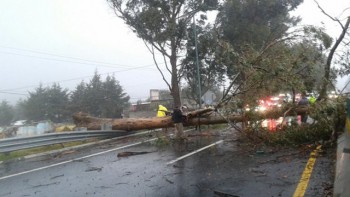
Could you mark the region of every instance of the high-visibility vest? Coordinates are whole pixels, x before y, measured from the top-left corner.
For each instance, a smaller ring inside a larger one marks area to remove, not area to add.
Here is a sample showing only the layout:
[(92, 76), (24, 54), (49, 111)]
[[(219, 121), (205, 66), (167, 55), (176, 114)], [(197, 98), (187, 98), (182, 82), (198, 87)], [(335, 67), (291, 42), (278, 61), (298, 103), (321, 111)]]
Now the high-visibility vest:
[(309, 99), (310, 104), (314, 104), (316, 102), (316, 98), (313, 96), (312, 95)]
[(157, 117), (165, 117), (166, 116), (166, 112), (168, 112), (167, 108), (161, 105), (159, 105), (158, 112), (157, 113)]

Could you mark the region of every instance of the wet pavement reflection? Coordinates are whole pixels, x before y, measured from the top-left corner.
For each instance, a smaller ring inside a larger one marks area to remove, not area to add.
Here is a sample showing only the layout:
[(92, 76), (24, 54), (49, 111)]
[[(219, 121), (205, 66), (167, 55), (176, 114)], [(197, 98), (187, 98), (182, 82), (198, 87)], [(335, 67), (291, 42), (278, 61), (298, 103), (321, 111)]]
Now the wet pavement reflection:
[[(0, 196), (51, 196), (55, 193), (59, 196), (203, 196), (292, 196), (308, 158), (308, 154), (302, 154), (297, 150), (286, 149), (276, 150), (267, 148), (260, 152), (252, 152), (254, 145), (245, 144), (236, 138), (236, 131), (230, 130), (221, 131), (208, 128), (203, 128), (201, 133), (195, 132), (188, 133), (188, 139), (183, 141), (169, 140), (168, 144), (158, 145), (153, 140), (91, 157), (78, 159), (68, 163), (6, 179), (0, 180)], [(116, 142), (111, 144), (78, 151), (55, 158), (42, 158), (35, 160), (19, 161), (6, 167), (2, 163), (0, 167), (2, 176), (19, 171), (26, 165), (33, 168), (90, 154), (128, 144), (153, 138), (153, 135), (146, 138), (133, 141)], [(325, 183), (331, 182), (332, 173), (324, 170), (332, 167), (332, 160), (325, 155), (315, 166), (315, 173), (308, 196), (319, 196)], [(216, 142), (223, 139), (224, 142), (211, 147), (169, 165), (168, 162)], [(135, 153), (145, 152), (143, 154), (135, 154), (117, 157), (122, 152)]]

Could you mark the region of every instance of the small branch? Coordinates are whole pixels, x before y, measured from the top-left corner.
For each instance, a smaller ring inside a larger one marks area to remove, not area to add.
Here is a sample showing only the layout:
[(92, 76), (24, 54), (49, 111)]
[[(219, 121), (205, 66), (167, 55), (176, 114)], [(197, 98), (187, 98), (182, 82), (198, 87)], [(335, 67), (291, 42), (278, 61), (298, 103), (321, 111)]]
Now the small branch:
[(169, 89), (170, 90), (171, 90), (171, 86), (167, 80), (166, 79), (158, 64), (157, 60), (156, 60), (154, 51), (153, 47), (151, 48), (149, 47), (145, 41), (144, 42), (144, 43), (146, 46), (148, 50), (149, 50), (152, 55), (154, 62), (156, 66), (156, 67), (160, 73), (163, 79), (163, 80), (167, 85)]
[(163, 61), (164, 59), (165, 66), (169, 73), (172, 74), (171, 70), (169, 68), (166, 60), (165, 55), (161, 55), (163, 56)]
[(344, 28), (344, 27), (342, 23), (337, 19), (331, 16), (327, 13), (325, 11), (319, 4), (316, 0), (313, 1), (317, 4), (317, 5), (319, 9), (320, 9), (323, 14), (324, 14), (332, 20), (338, 23), (339, 23), (343, 30)]
[(222, 98), (221, 99), (215, 107), (215, 108), (219, 108), (225, 103), (229, 100), (231, 99), (231, 97), (229, 98), (225, 98), (229, 95), (228, 94), (233, 86), (236, 80), (239, 75), (239, 72), (234, 78), (227, 89), (224, 93)]

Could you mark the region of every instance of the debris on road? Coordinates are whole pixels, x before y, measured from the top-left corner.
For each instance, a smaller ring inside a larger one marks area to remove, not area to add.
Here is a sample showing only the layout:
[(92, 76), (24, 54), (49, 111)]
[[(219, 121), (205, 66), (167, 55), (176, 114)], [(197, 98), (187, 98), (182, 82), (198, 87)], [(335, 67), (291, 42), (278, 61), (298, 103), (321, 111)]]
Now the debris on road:
[(150, 152), (121, 152), (117, 154), (117, 157), (125, 157), (137, 155), (145, 154), (152, 153)]
[(85, 170), (85, 172), (98, 171), (98, 172), (102, 171), (102, 167), (98, 168), (100, 167), (89, 167), (89, 168)]
[(50, 180), (55, 179), (61, 177), (63, 177), (65, 175), (63, 174), (55, 176), (51, 178), (50, 179)]
[(217, 196), (222, 197), (239, 197), (241, 196), (225, 193), (227, 192), (218, 191), (214, 190), (214, 194)]
[(221, 136), (219, 134), (215, 134), (208, 132), (201, 132), (203, 133), (192, 134), (188, 134), (187, 137), (202, 137), (217, 136)]

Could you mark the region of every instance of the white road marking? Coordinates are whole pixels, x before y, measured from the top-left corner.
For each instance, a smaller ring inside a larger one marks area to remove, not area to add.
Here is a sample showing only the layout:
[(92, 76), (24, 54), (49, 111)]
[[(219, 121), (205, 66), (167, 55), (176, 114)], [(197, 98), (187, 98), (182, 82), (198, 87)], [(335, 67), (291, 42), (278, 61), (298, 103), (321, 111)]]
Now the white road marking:
[(167, 165), (173, 164), (174, 163), (185, 158), (197, 153), (206, 149), (210, 147), (214, 146), (223, 142), (225, 140), (222, 140), (218, 141), (207, 146), (201, 148), (197, 150), (187, 154), (178, 158), (167, 163)]
[(99, 155), (114, 151), (129, 147), (134, 146), (141, 144), (145, 142), (148, 142), (156, 140), (158, 138), (153, 138), (151, 139), (131, 144), (116, 148), (89, 155), (74, 159), (58, 163), (42, 167), (26, 171), (10, 175), (2, 177), (0, 177), (0, 180), (2, 180), (13, 177), (21, 175), (26, 174), (33, 172), (42, 170), (57, 166), (65, 164), (79, 160), (88, 158)]
[[(33, 172), (42, 170), (57, 166), (65, 164), (79, 160), (88, 158), (99, 155), (114, 151), (129, 147), (134, 146), (141, 144), (145, 142), (150, 142), (155, 140), (158, 138), (154, 138), (147, 140), (138, 142), (136, 143), (127, 145), (104, 151), (97, 153), (70, 160), (54, 164), (38, 168), (22, 172), (6, 176), (2, 177), (0, 177), (0, 180), (8, 179), (9, 178), (26, 174)], [(129, 137), (135, 135), (133, 136), (141, 135), (140, 133), (136, 133), (129, 136)], [(183, 132), (187, 132), (193, 130), (195, 129), (190, 129)], [(142, 134), (149, 132), (150, 131), (145, 131), (147, 132), (142, 132)]]

